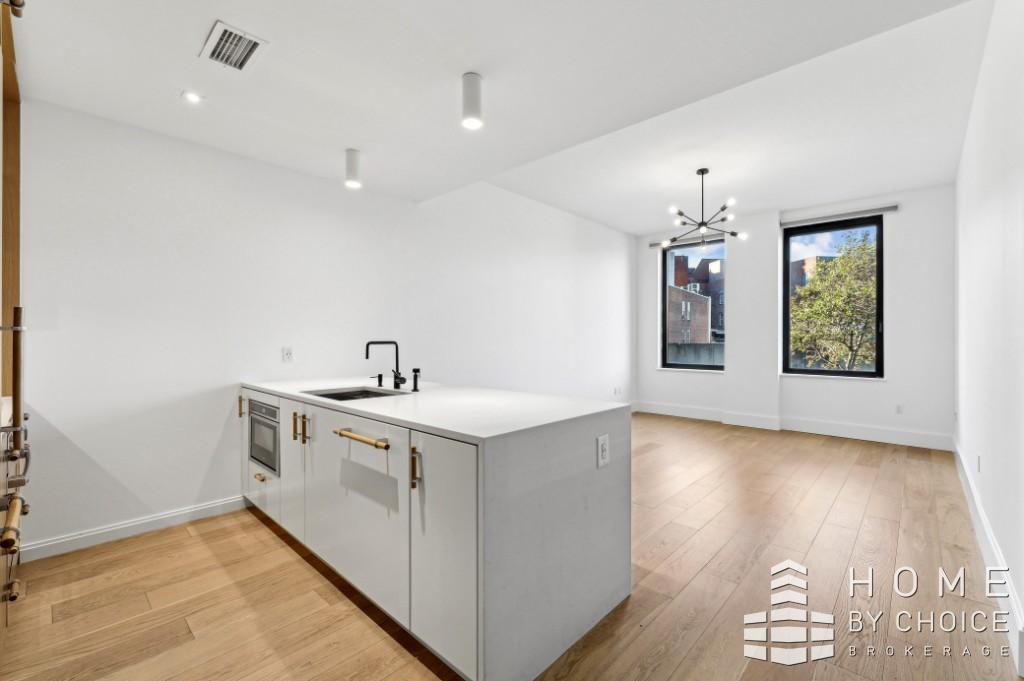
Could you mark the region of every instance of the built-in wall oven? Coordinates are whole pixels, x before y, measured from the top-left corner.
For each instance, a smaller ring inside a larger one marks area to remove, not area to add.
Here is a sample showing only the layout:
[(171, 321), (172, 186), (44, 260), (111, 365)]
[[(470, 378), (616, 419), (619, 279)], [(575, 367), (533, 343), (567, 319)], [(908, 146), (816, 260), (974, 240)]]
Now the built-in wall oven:
[(249, 399), (249, 458), (279, 475), (279, 411), (277, 407)]

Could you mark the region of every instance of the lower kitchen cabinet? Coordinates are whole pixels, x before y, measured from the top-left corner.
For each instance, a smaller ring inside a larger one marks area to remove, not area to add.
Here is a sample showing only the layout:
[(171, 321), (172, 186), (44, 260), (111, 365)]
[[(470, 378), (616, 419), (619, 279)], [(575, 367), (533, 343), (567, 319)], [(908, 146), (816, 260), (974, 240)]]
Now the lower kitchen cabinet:
[[(279, 407), (279, 475), (249, 458), (249, 426), (242, 426), (243, 493), (253, 503), (467, 678), (477, 679), (478, 647), (477, 446), (299, 402), (243, 389), (240, 414), (248, 424), (249, 398)], [(386, 441), (387, 449), (373, 445)]]
[[(629, 518), (630, 410), (624, 405), (487, 436), (467, 434), (457, 441), (460, 432), (418, 419), (365, 418), (343, 411), (371, 409), (359, 404), (333, 406), (290, 387), (274, 394), (243, 389), (239, 410), (256, 409), (247, 422), (267, 412), (260, 404), (278, 408), (279, 476), (248, 457), (250, 448), (258, 461), (266, 460), (267, 443), (251, 449), (243, 426), (243, 491), (245, 496), (468, 681), (523, 681), (536, 677), (630, 593)], [(595, 462), (595, 442), (610, 442), (610, 460), (602, 466)], [(536, 397), (539, 413), (549, 400)], [(410, 395), (397, 398), (411, 402), (421, 398)], [(456, 400), (450, 408), (467, 408)]]
[(477, 446), (414, 431), (411, 438), (416, 478), (410, 496), (411, 515), (410, 538), (411, 591), (410, 630), (415, 635), (467, 678), (476, 679), (477, 661), (477, 618), (478, 596), (477, 563)]
[[(307, 406), (310, 439), (306, 446), (306, 514), (305, 545), (403, 626), (409, 627), (410, 562), (409, 555), (409, 429), (322, 408)], [(366, 443), (387, 440), (387, 450)], [(336, 431), (349, 433), (359, 439), (339, 435)]]
[(308, 433), (307, 406), (301, 403), (285, 399), (280, 399), (280, 432), (279, 460), (280, 482), (280, 525), (299, 541), (305, 541), (305, 442), (304, 433)]
[(241, 453), (242, 493), (253, 504), (276, 522), (281, 523), (281, 488), (278, 474), (269, 468), (258, 463), (249, 456), (253, 431), (251, 422), (252, 410), (251, 401), (277, 408), (280, 401), (278, 397), (243, 388), (238, 395), (238, 414), (241, 427), (241, 437), (242, 449)]
[(255, 462), (248, 461), (248, 473), (245, 491), (247, 498), (258, 508), (276, 522), (280, 523), (281, 513), (281, 494), (280, 479), (274, 473)]

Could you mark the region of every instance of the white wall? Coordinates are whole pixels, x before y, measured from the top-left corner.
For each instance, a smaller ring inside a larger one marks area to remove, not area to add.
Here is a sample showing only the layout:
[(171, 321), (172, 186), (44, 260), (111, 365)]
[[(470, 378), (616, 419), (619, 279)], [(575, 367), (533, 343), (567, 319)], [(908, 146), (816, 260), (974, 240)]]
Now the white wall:
[(534, 392), (559, 393), (626, 401), (630, 392), (632, 356), (633, 238), (491, 185), (478, 184), (421, 204), (419, 214), (432, 228), (399, 245), (397, 264), (410, 291), (419, 289), (418, 299), (402, 309), (413, 354), (423, 359), (425, 376), (452, 384), (494, 386)]
[[(627, 236), (484, 184), (470, 187), (421, 206), (347, 191), (339, 185), (42, 103), (23, 105), (23, 301), (31, 331), (26, 340), (26, 393), (34, 452), (31, 493), (33, 512), (25, 524), (27, 557), (74, 547), (75, 543), (48, 544), (53, 539), (238, 496), (238, 427), (234, 397), (239, 380), (370, 374), (391, 367), (386, 353), (364, 362), (363, 343), (370, 338), (397, 338), (402, 344), (403, 370), (421, 366), (425, 380), (482, 384), (612, 399), (615, 388), (630, 389), (633, 243)], [(283, 365), (279, 349), (293, 346), (295, 362)], [(81, 539), (83, 544), (108, 539), (107, 534)]]
[[(1024, 266), (1024, 88), (1020, 85), (1024, 64), (1021, 36), (1024, 32), (1024, 4), (1016, 0), (996, 0), (957, 179), (957, 316), (958, 450), (983, 530), (980, 537), (988, 564), (1007, 564), (1019, 590), (1024, 574), (1024, 462)], [(1012, 598), (1017, 628), (1023, 625), (1019, 592)]]
[(659, 369), (659, 250), (646, 248), (647, 243), (664, 235), (640, 239), (637, 255), (638, 364), (636, 373), (637, 408), (758, 427), (790, 429), (930, 447), (951, 448), (953, 402), (954, 191), (949, 185), (783, 213), (784, 220), (898, 203), (901, 210), (885, 215), (884, 238), (885, 379), (864, 379), (780, 375), (781, 297), (781, 236), (778, 212), (737, 217), (735, 229), (750, 233), (748, 242), (730, 241), (727, 247), (726, 284), (726, 367), (724, 372)]

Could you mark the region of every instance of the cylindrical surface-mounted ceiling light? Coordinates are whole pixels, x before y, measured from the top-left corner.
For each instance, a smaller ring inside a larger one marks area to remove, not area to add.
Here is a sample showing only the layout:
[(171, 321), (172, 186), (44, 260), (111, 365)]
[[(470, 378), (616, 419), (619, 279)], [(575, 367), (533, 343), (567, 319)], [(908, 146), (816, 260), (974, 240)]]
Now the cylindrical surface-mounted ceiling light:
[(479, 73), (471, 72), (463, 73), (462, 80), (462, 126), (469, 130), (478, 130), (483, 127), (482, 108), (482, 78)]
[(357, 190), (361, 188), (362, 184), (360, 172), (360, 152), (356, 149), (348, 148), (345, 152), (345, 186), (350, 189)]

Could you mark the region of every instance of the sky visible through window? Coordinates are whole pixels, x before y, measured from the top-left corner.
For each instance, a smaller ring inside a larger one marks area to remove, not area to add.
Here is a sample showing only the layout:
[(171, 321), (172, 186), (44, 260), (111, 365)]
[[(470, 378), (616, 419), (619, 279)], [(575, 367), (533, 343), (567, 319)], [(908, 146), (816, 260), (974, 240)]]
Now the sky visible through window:
[[(706, 248), (702, 251), (699, 245), (688, 245), (684, 247), (678, 247), (669, 249), (670, 253), (674, 255), (684, 255), (688, 256), (688, 267), (692, 270), (697, 268), (701, 260), (706, 258), (712, 260), (725, 258), (725, 246), (723, 241), (719, 241), (707, 244)], [(671, 282), (675, 280), (675, 258), (667, 258), (666, 269), (667, 267), (667, 276), (666, 281)]]
[(849, 238), (858, 239), (865, 236), (868, 243), (874, 244), (876, 231), (874, 227), (829, 231), (790, 237), (790, 261), (795, 262), (810, 257), (818, 256), (833, 257), (838, 256), (844, 242)]

